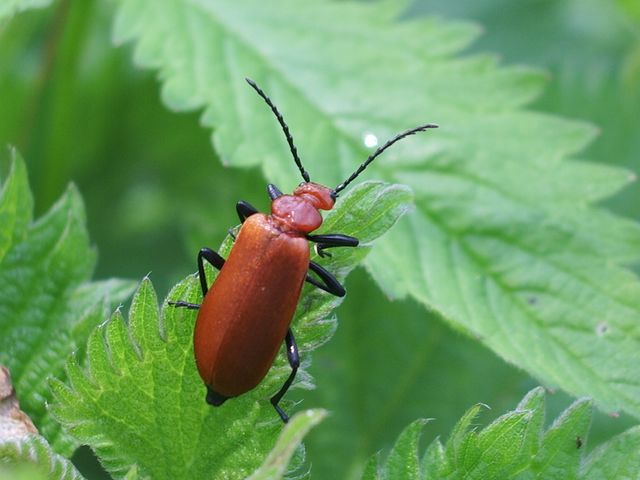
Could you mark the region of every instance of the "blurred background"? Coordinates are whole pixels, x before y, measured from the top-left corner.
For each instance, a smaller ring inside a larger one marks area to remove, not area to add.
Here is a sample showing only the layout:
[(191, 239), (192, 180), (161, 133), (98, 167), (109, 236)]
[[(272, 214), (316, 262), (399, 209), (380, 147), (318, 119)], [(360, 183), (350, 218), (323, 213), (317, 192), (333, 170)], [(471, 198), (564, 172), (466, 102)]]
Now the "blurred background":
[[(47, 210), (71, 180), (77, 184), (86, 202), (89, 233), (100, 254), (95, 278), (120, 277), (139, 279), (149, 272), (161, 297), (172, 285), (195, 270), (195, 254), (202, 245), (216, 248), (237, 219), (233, 205), (242, 198), (264, 211), (269, 207), (260, 171), (222, 168), (210, 143), (210, 132), (199, 126), (199, 113), (173, 113), (162, 105), (155, 73), (134, 68), (130, 46), (111, 46), (112, 7), (96, 0), (58, 1), (50, 8), (21, 14), (0, 30), (0, 145), (16, 145), (28, 164), (37, 217)], [(333, 414), (308, 437), (307, 451), (315, 478), (340, 478), (356, 472), (360, 463), (375, 451), (388, 447), (404, 426), (417, 417), (436, 418), (425, 430), (425, 441), (446, 433), (469, 406), (480, 401), (492, 407), (480, 421), (485, 422), (515, 405), (538, 382), (505, 363), (473, 340), (460, 336), (412, 301), (389, 302), (361, 269), (346, 281), (350, 294), (338, 312), (340, 323), (334, 339), (314, 353), (311, 372), (320, 388), (312, 392), (295, 391), (302, 407), (323, 406)], [(407, 6), (405, 17), (432, 15), (480, 24), (484, 32), (467, 53), (492, 52), (508, 65), (527, 64), (548, 71), (548, 89), (530, 108), (593, 122), (602, 132), (581, 157), (640, 171), (640, 3), (635, 0), (604, 2), (597, 0), (459, 0), (455, 2), (414, 1)], [(640, 189), (631, 187), (605, 202), (606, 207), (624, 216), (640, 220)], [(632, 424), (628, 418), (597, 414), (590, 443), (600, 441)], [(550, 397), (549, 419), (572, 401), (561, 393)], [(411, 397), (434, 399), (417, 405)], [(367, 295), (365, 304), (348, 301)], [(78, 462), (90, 462), (83, 453)]]

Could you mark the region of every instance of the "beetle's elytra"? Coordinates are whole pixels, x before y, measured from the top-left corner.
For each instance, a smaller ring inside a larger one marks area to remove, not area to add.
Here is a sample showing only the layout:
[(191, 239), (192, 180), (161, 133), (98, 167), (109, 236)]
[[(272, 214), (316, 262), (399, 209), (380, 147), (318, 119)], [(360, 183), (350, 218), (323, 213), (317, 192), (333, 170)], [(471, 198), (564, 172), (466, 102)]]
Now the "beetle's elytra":
[[(199, 310), (194, 331), (194, 350), (197, 368), (207, 388), (206, 400), (209, 404), (217, 406), (256, 387), (267, 374), (284, 339), (287, 355), (292, 372), (271, 401), (282, 420), (287, 423), (288, 417), (278, 404), (294, 380), (300, 361), (297, 346), (290, 326), (304, 281), (337, 296), (345, 296), (345, 290), (338, 280), (319, 264), (310, 260), (308, 242), (313, 242), (320, 257), (330, 255), (324, 251), (329, 248), (358, 246), (358, 239), (342, 234), (311, 235), (321, 226), (323, 220), (319, 210), (332, 210), (338, 194), (387, 148), (405, 137), (438, 126), (433, 124), (425, 124), (398, 134), (380, 147), (361, 164), (350, 177), (333, 189), (311, 182), (309, 174), (302, 165), (288, 127), (279, 111), (266, 94), (250, 79), (245, 80), (263, 99), (275, 115), (284, 133), (294, 160), (304, 180), (291, 195), (282, 194), (272, 183), (266, 188), (271, 202), (271, 215), (262, 214), (245, 201), (237, 202), (236, 209), (242, 225), (229, 256), (226, 260), (213, 250), (202, 248), (197, 257), (198, 273), (204, 298), (201, 305), (181, 301), (169, 302), (172, 306)], [(207, 284), (204, 268), (204, 259), (221, 271), (210, 289)]]

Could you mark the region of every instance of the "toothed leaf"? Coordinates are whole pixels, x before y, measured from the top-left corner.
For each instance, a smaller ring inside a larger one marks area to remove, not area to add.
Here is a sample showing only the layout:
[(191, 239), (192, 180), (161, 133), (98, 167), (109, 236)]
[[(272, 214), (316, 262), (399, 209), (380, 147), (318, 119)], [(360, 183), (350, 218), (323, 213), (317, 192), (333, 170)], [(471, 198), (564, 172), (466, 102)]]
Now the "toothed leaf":
[[(637, 427), (615, 437), (588, 455), (585, 446), (592, 414), (591, 402), (579, 399), (559, 416), (545, 432), (542, 420), (544, 416), (544, 391), (539, 388), (529, 392), (516, 409), (503, 415), (481, 430), (472, 424), (480, 410), (478, 406), (471, 408), (461, 419), (444, 445), (438, 438), (428, 446), (419, 463), (414, 462), (420, 451), (417, 440), (426, 422), (414, 422), (400, 435), (387, 459), (380, 463), (379, 454), (374, 455), (366, 465), (362, 479), (390, 480), (398, 478), (416, 478), (431, 480), (461, 478), (470, 479), (515, 479), (520, 480), (549, 479), (636, 478), (640, 472), (640, 460), (637, 455), (639, 437)], [(406, 462), (397, 462), (403, 456)]]
[(38, 435), (32, 435), (19, 441), (0, 442), (0, 479), (5, 480), (83, 480), (84, 478), (77, 470), (70, 460), (54, 452), (54, 451), (44, 438)]
[(403, 2), (339, 3), (246, 0), (232, 4), (218, 0), (168, 1), (158, 10), (150, 0), (121, 1), (114, 35), (119, 42), (133, 40), (137, 64), (156, 69), (163, 83), (163, 99), (170, 108), (180, 110), (203, 109), (202, 123), (214, 129), (213, 144), (224, 164), (243, 166), (260, 164), (266, 177), (288, 191), (299, 179), (280, 128), (267, 107), (241, 78), (249, 75), (269, 94), (286, 118), (312, 179), (337, 186), (369, 155), (362, 139), (371, 133), (381, 143), (399, 131), (429, 121), (442, 127), (403, 141), (370, 166), (364, 176), (405, 183), (415, 192), (416, 210), (380, 241), (365, 265), (389, 296), (411, 296), (455, 326), (481, 340), (500, 356), (548, 384), (557, 385), (575, 396), (588, 395), (608, 411), (623, 409), (640, 417), (640, 371), (632, 365), (639, 350), (640, 282), (624, 265), (639, 259), (640, 226), (607, 213), (592, 204), (620, 190), (634, 178), (626, 171), (574, 158), (596, 134), (593, 126), (523, 109), (541, 92), (544, 76), (527, 68), (503, 68), (488, 56), (453, 57), (477, 34), (474, 27), (431, 19), (401, 20)]
[(95, 261), (95, 251), (89, 244), (82, 200), (75, 187), (70, 186), (57, 203), (42, 218), (32, 221), (32, 199), (28, 184), (25, 165), (20, 156), (13, 150), (10, 172), (0, 192), (0, 303), (0, 362), (9, 368), (23, 409), (56, 450), (71, 454), (73, 447), (61, 433), (58, 423), (51, 419), (46, 409), (46, 402), (51, 398), (46, 379), (52, 375), (63, 376), (66, 357), (85, 343), (89, 329), (106, 319), (106, 313), (113, 304), (124, 300), (131, 293), (131, 282), (116, 280), (88, 283)]
[[(192, 342), (195, 312), (168, 306), (166, 301), (160, 305), (149, 279), (144, 279), (135, 295), (127, 321), (118, 310), (110, 320), (92, 333), (86, 348), (88, 369), (84, 369), (71, 357), (67, 366), (68, 384), (55, 380), (51, 384), (56, 400), (52, 408), (55, 416), (78, 440), (94, 449), (103, 464), (114, 477), (121, 478), (136, 463), (141, 474), (155, 479), (200, 478), (244, 478), (263, 465), (259, 475), (280, 475), (287, 463), (281, 456), (290, 454), (293, 446), (308, 427), (323, 416), (317, 412), (309, 419), (299, 418), (286, 436), (294, 434), (294, 442), (276, 446), (276, 452), (263, 464), (283, 427), (269, 400), (289, 375), (290, 369), (284, 355), (279, 355), (267, 378), (255, 389), (214, 409), (205, 402), (205, 388), (196, 370)], [(410, 195), (405, 187), (369, 182), (352, 188), (327, 217), (325, 227), (333, 231), (361, 232), (361, 247), (344, 249), (322, 263), (341, 280), (367, 253), (373, 240), (384, 232), (406, 209)], [(335, 320), (331, 313), (341, 300), (312, 286), (305, 288), (295, 316), (293, 327), (303, 361), (296, 386), (310, 388), (313, 381), (303, 369), (310, 361), (309, 353), (333, 333)], [(190, 277), (173, 288), (168, 299), (198, 303), (202, 300), (198, 278)], [(296, 454), (288, 468), (291, 472), (301, 467), (302, 456)], [(227, 256), (233, 243), (227, 238), (220, 252), (223, 257)], [(297, 408), (287, 399), (280, 404), (290, 414)], [(210, 282), (216, 273), (210, 271)]]

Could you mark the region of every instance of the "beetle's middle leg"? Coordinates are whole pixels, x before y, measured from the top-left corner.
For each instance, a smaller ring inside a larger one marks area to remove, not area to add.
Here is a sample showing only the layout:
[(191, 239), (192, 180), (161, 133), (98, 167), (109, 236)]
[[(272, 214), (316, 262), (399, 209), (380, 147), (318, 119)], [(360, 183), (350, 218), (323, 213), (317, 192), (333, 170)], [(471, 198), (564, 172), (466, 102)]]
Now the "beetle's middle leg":
[(323, 234), (321, 235), (307, 235), (306, 238), (310, 241), (315, 243), (315, 251), (320, 257), (331, 256), (329, 253), (325, 253), (324, 250), (336, 247), (355, 247), (359, 245), (359, 240), (354, 237), (342, 234)]
[[(198, 271), (199, 278), (203, 294), (203, 296), (207, 294), (208, 289), (204, 267), (204, 260), (207, 260), (212, 266), (218, 270), (222, 268), (226, 260), (216, 252), (211, 249), (205, 247), (200, 250), (197, 257)], [(168, 301), (169, 304), (175, 307), (181, 307), (189, 309), (199, 309), (200, 305), (182, 301)]]
[(288, 415), (286, 414), (278, 404), (291, 385), (295, 377), (300, 364), (300, 359), (297, 345), (291, 329), (289, 327), (285, 340), (287, 352), (287, 357), (292, 370), (288, 378), (278, 392), (272, 397), (270, 401), (284, 423), (287, 423), (289, 419)]
[(338, 297), (343, 297), (346, 293), (344, 288), (334, 275), (315, 262), (311, 261), (309, 264), (309, 270), (313, 271), (321, 280), (320, 282), (307, 273), (307, 275), (305, 280), (313, 285)]

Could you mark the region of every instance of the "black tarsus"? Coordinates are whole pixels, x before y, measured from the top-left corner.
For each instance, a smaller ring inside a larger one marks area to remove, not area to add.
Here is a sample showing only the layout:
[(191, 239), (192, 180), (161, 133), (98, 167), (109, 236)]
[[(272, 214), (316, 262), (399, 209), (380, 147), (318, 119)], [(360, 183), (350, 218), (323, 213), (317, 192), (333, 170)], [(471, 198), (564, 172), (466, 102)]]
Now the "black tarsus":
[(400, 133), (388, 141), (367, 158), (349, 178), (337, 186), (334, 190), (335, 194), (336, 194), (342, 190), (358, 176), (363, 171), (364, 171), (371, 162), (389, 147), (398, 141), (406, 137), (425, 130), (433, 128), (438, 128), (438, 125), (432, 124), (425, 124)]
[(297, 150), (294, 144), (292, 136), (290, 133), (289, 128), (285, 122), (283, 117), (271, 100), (259, 86), (252, 80), (248, 78), (244, 78), (247, 82), (263, 99), (271, 109), (281, 126), (284, 133), (294, 160), (305, 182), (310, 182), (310, 178), (308, 173), (304, 168), (298, 155)]
[(315, 286), (327, 292), (339, 297), (343, 297), (346, 293), (345, 289), (335, 277), (335, 276), (318, 264), (310, 260), (309, 265), (309, 269), (315, 273), (323, 282), (317, 280), (307, 273), (307, 275), (305, 280)]
[(267, 188), (267, 192), (271, 200), (274, 200), (279, 197), (283, 195), (283, 193), (273, 184), (268, 184)]
[(270, 400), (274, 408), (284, 423), (287, 423), (289, 419), (288, 415), (286, 414), (278, 404), (290, 387), (295, 377), (300, 364), (300, 359), (297, 345), (291, 329), (289, 327), (285, 340), (288, 360), (292, 370), (288, 378), (280, 389)]
[(236, 210), (241, 223), (243, 223), (250, 216), (254, 214), (258, 213), (258, 210), (249, 203), (245, 201), (241, 200), (236, 203)]

